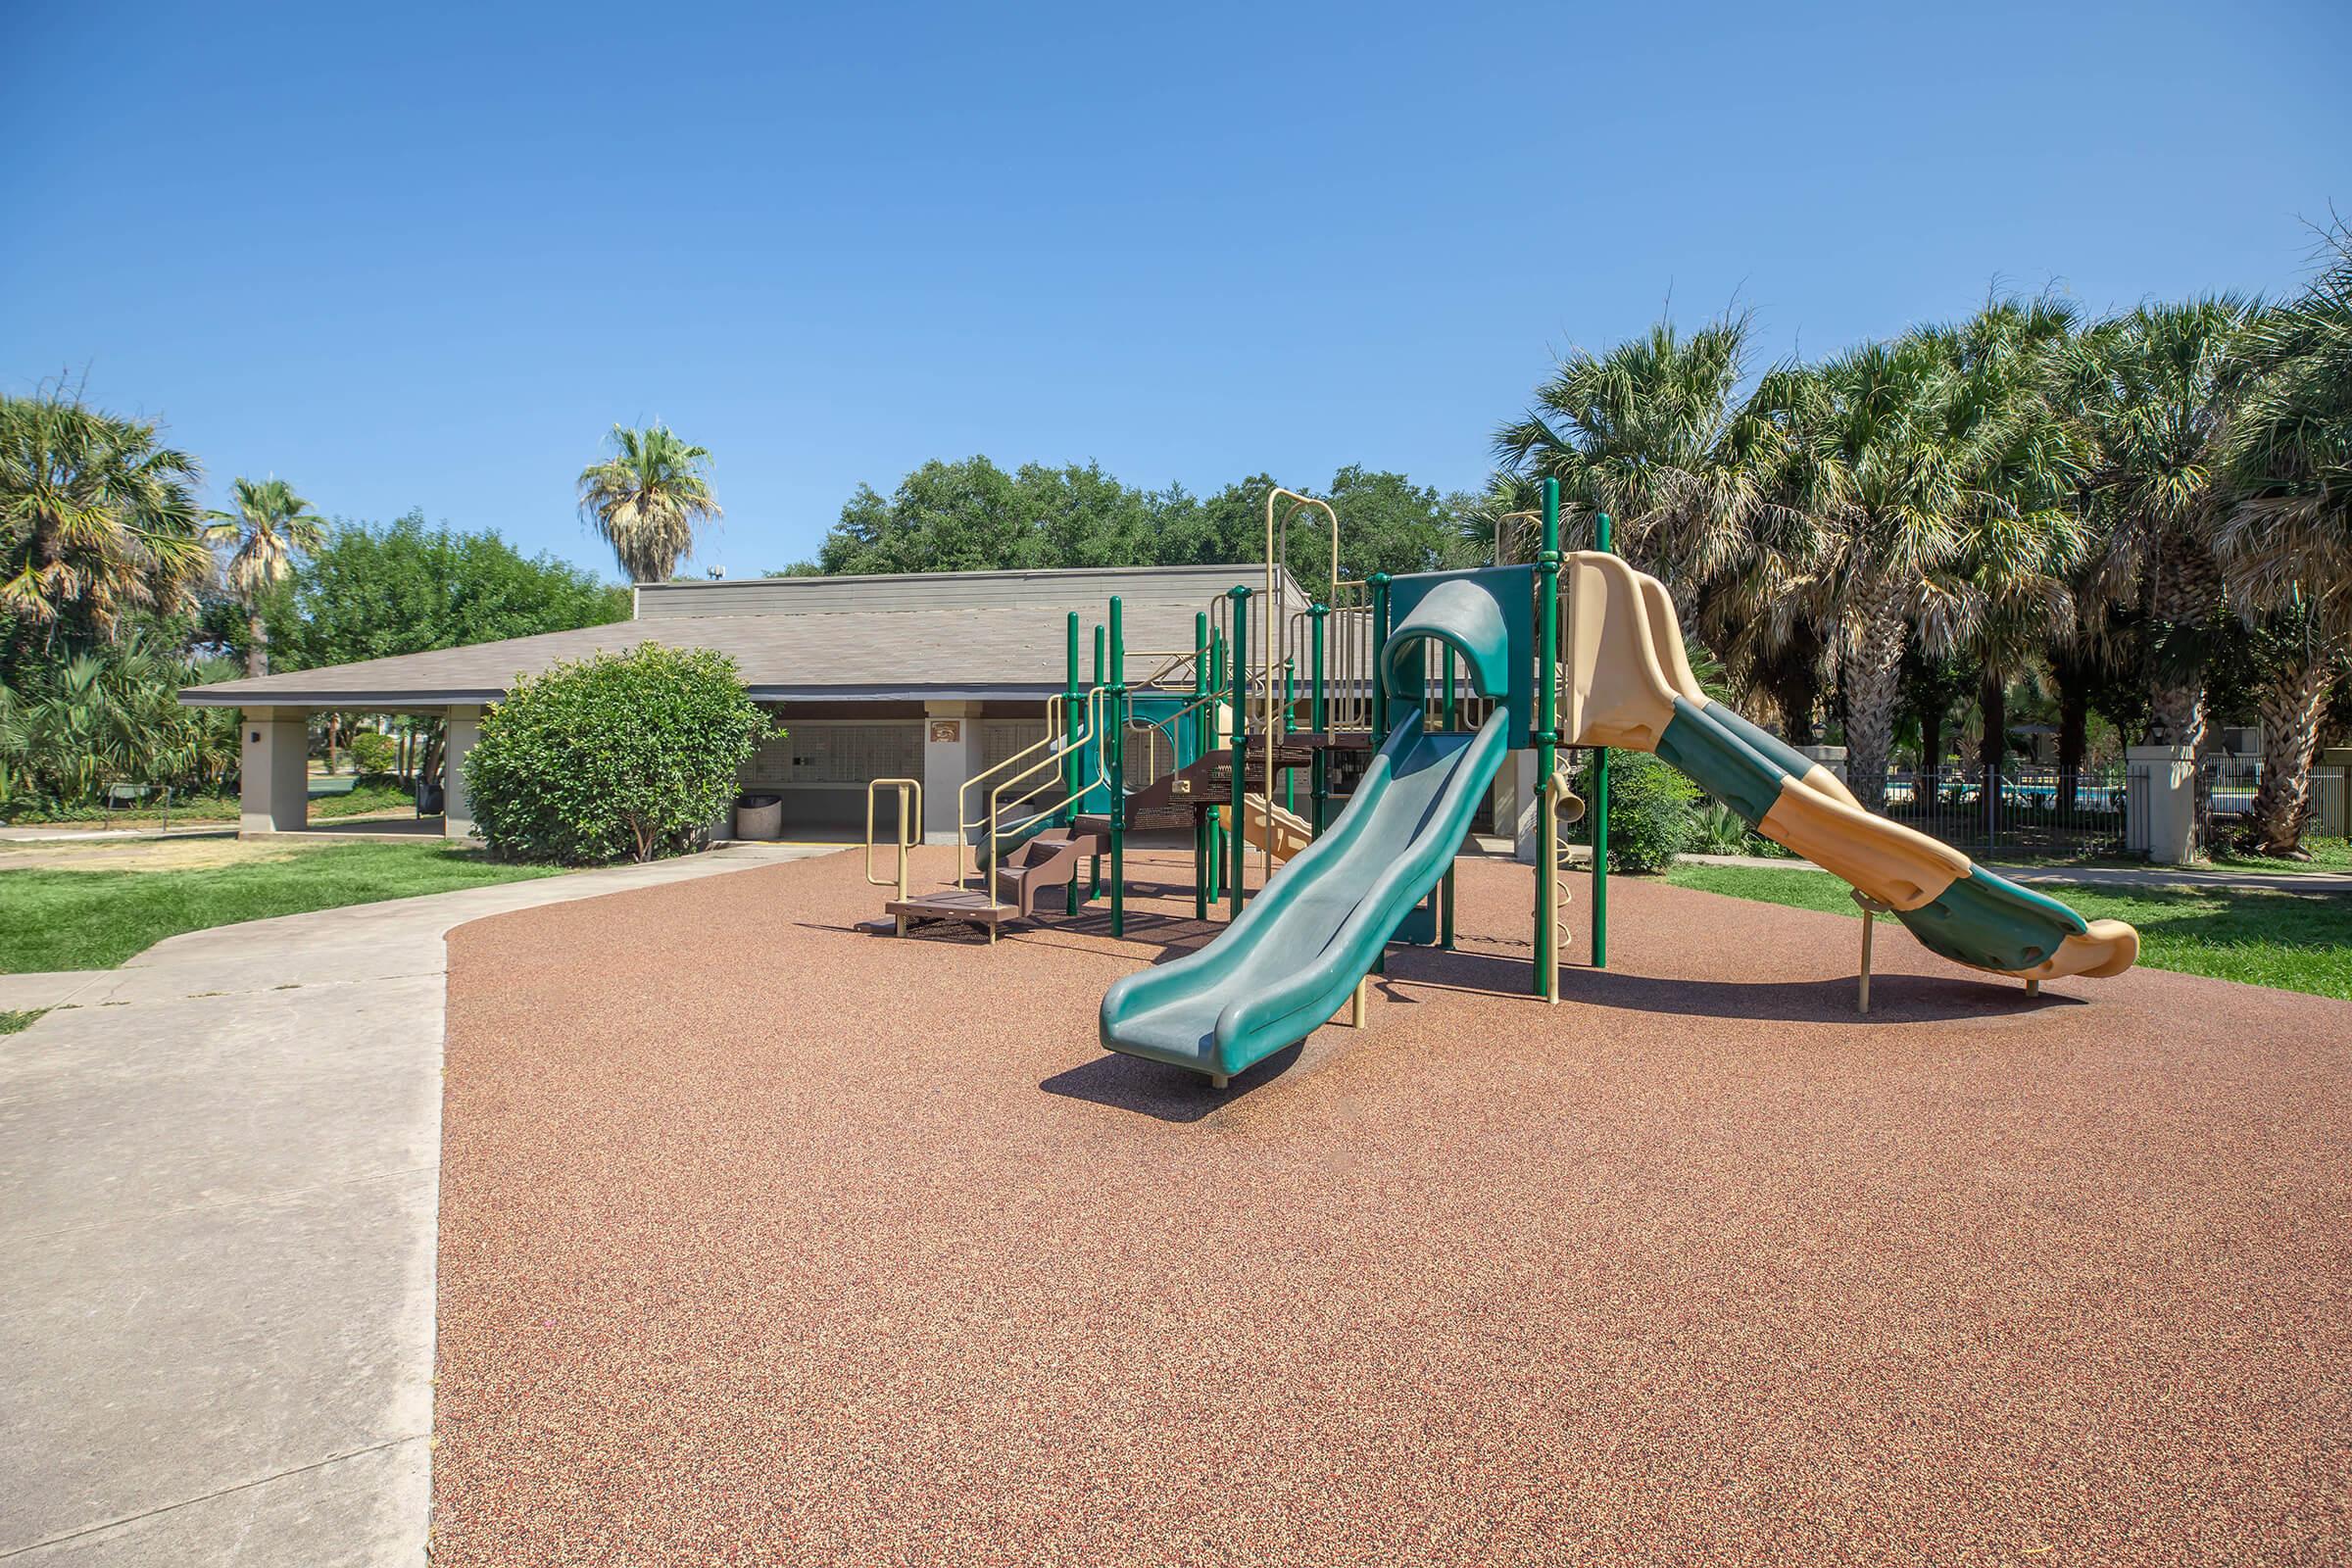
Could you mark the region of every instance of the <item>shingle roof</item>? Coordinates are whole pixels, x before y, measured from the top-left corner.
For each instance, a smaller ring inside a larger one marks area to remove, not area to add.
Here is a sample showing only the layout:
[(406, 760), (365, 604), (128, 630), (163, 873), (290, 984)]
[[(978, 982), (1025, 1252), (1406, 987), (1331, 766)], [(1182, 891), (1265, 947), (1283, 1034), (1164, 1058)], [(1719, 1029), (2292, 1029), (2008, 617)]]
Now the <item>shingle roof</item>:
[[(713, 649), (734, 659), (753, 696), (763, 700), (1034, 697), (1062, 686), (1067, 605), (1040, 605), (953, 609), (896, 609), (833, 612), (677, 614), (187, 688), (180, 701), (195, 706), (426, 707), (498, 701), (517, 676), (540, 673), (555, 664), (654, 640), (672, 647)], [(1194, 645), (1194, 614), (1206, 604), (1144, 597), (1125, 605), (1126, 643), (1131, 651), (1189, 649)], [(1099, 603), (1084, 618), (1089, 627), (1106, 612)]]

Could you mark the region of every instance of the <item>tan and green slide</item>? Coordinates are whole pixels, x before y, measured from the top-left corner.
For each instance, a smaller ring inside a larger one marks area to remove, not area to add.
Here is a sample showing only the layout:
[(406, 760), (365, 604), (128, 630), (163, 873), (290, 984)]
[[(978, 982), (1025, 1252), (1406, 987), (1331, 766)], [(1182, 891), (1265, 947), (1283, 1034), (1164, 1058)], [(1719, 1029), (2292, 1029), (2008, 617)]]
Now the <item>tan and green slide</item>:
[(1951, 847), (1863, 809), (1835, 774), (1705, 695), (1690, 668), (1673, 605), (1664, 586), (1611, 555), (1580, 551), (1563, 558), (1560, 736), (1564, 744), (1648, 751), (1671, 763), (1764, 835), (1847, 881), (1867, 898), (1886, 906), (1927, 948), (1960, 964), (2031, 980), (2119, 974), (2133, 964), (2139, 948), (2135, 928), (2114, 919), (2086, 921), (2064, 904), (1990, 873)]

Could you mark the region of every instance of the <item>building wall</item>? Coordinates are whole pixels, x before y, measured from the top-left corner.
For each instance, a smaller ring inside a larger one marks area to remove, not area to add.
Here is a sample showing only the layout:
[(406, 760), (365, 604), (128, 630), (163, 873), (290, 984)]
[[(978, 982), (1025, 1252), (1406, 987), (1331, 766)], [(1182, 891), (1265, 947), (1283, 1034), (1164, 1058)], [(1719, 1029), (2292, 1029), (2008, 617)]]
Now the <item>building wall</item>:
[[(765, 743), (737, 775), (746, 794), (778, 795), (784, 805), (783, 834), (863, 832), (868, 782), (895, 777), (923, 779), (931, 837), (952, 840), (957, 792), (971, 774), (1003, 761), (1045, 735), (1043, 704), (955, 704), (956, 713), (926, 713), (923, 704), (823, 704), (804, 703), (762, 706), (780, 717), (786, 737)], [(950, 750), (930, 740), (932, 720), (945, 716), (971, 727), (971, 745), (959, 730), (956, 760), (971, 759), (964, 766), (949, 766)], [(888, 802), (877, 806), (877, 831), (884, 831), (894, 816)]]

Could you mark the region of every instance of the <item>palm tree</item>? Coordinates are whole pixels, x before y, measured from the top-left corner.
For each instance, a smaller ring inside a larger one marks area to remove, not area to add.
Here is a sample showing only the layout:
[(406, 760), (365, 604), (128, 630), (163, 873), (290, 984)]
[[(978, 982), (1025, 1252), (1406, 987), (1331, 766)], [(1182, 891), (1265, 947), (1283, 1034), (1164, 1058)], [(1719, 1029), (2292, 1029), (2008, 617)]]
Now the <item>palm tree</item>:
[(2213, 624), (2224, 609), (2224, 581), (2211, 545), (2223, 501), (2215, 481), (2218, 436), (2228, 405), (2235, 347), (2254, 308), (2244, 299), (2225, 295), (2140, 309), (2082, 334), (2067, 351), (2061, 399), (2091, 444), (2091, 494), (2104, 514), (2100, 585), (2113, 597), (2137, 599), (2150, 617), (2143, 653), (2151, 692), (2150, 732), (2177, 746), (2198, 749), (2205, 733), (2204, 671)]
[(1612, 515), (1615, 548), (1685, 595), (1735, 553), (1729, 539), (1746, 496), (1747, 471), (1732, 461), (1733, 394), (1742, 372), (1749, 324), (1745, 316), (1728, 316), (1685, 337), (1669, 322), (1598, 356), (1581, 350), (1562, 361), (1537, 392), (1533, 410), (1497, 430), (1493, 446), (1514, 478), (1531, 483), (1549, 476), (1560, 480), (1564, 537), (1586, 538), (1594, 513)]
[(194, 490), (200, 476), (192, 456), (159, 444), (156, 425), (108, 416), (63, 397), (0, 398), (0, 673), (15, 669), (36, 639), (43, 650), (80, 651), (119, 640), (135, 614), (191, 612), (211, 563), (203, 546)]
[[(1749, 321), (1731, 314), (1685, 336), (1668, 322), (1599, 355), (1580, 351), (1563, 360), (1540, 388), (1530, 413), (1498, 429), (1493, 445), (1502, 464), (1485, 507), (1491, 515), (1531, 511), (1544, 476), (1560, 480), (1564, 538), (1582, 545), (1597, 513), (1611, 514), (1616, 548), (1668, 586), (1687, 624), (1743, 692), (1761, 692), (1779, 709), (1787, 734), (1809, 740), (1820, 694), (1834, 678), (1835, 648), (1820, 624), (1821, 586), (1793, 564), (1759, 507), (1763, 461), (1772, 451), (1767, 426), (1734, 399), (1744, 367)], [(1531, 559), (1522, 541), (1498, 546), (1515, 559)]]
[(274, 477), (256, 482), (239, 476), (232, 485), (234, 511), (211, 514), (206, 539), (233, 550), (222, 570), (225, 581), (247, 610), (250, 642), (246, 666), (249, 677), (269, 672), (269, 642), (262, 603), (270, 590), (291, 574), (296, 555), (317, 550), (323, 540), (322, 521), (284, 480)]
[(2006, 751), (2006, 698), (2009, 685), (2029, 673), (2050, 640), (2065, 635), (2078, 619), (2074, 586), (2093, 549), (2091, 519), (2076, 505), (2086, 470), (2083, 439), (2050, 401), (2077, 315), (2071, 305), (2046, 297), (1993, 301), (1966, 322), (1927, 333), (1947, 354), (1952, 371), (1969, 387), (1965, 403), (1983, 422), (1982, 467), (1968, 478), (1972, 494), (1963, 512), (1965, 543), (1948, 581), (1929, 578), (1921, 624), (1931, 646), (1960, 651), (1978, 673), (1982, 766), (1997, 769)]
[(666, 581), (695, 547), (697, 526), (723, 515), (705, 476), (710, 455), (706, 449), (688, 444), (658, 422), (642, 430), (615, 425), (611, 436), (615, 455), (586, 467), (577, 478), (580, 514), (613, 549), (623, 576), (631, 582)]
[(2256, 318), (2246, 333), (2244, 390), (2219, 441), (2227, 505), (2214, 543), (2234, 597), (2264, 617), (2270, 673), (2262, 702), (2265, 766), (2249, 815), (2250, 836), (2272, 853), (2297, 853), (2309, 812), (2309, 769), (2331, 681), (2352, 644), (2352, 233), (2339, 229), (2329, 236), (2332, 258), (2300, 300)]
[(1998, 514), (1984, 486), (1996, 459), (2016, 436), (2010, 403), (1996, 379), (1957, 371), (1947, 345), (1930, 335), (1917, 335), (1852, 350), (1818, 367), (1783, 367), (1764, 376), (1748, 408), (1773, 447), (1749, 534), (1774, 540), (1776, 553), (1800, 565), (1834, 618), (1845, 694), (1850, 783), (1858, 801), (1873, 811), (1882, 807), (1899, 701), (1899, 666), (1915, 620), (1956, 595), (1955, 578), (1985, 516)]

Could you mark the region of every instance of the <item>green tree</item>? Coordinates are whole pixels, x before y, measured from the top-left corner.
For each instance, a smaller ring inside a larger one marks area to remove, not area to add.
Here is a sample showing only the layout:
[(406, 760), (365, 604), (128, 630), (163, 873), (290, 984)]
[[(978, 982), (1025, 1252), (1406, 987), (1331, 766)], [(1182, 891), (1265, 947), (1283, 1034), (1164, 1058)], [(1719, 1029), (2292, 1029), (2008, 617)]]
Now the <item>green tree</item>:
[(109, 784), (134, 784), (185, 792), (216, 789), (235, 774), (238, 753), (235, 711), (187, 709), (176, 702), (180, 686), (218, 678), (232, 671), (192, 663), (154, 646), (143, 632), (134, 630), (119, 640), (48, 664), (27, 667), (20, 679), (0, 686), (0, 809), (13, 814), (94, 804)]
[(2148, 613), (2140, 658), (2152, 695), (2149, 723), (2178, 746), (2201, 747), (2206, 725), (2204, 668), (2224, 607), (2224, 579), (2212, 546), (2223, 499), (2214, 482), (2219, 435), (2236, 369), (2234, 351), (2254, 307), (2240, 298), (2225, 295), (2142, 308), (2084, 332), (2066, 352), (2062, 404), (2089, 441), (2090, 498), (2102, 515), (2099, 584), (2111, 597), (2135, 599)]
[(1127, 487), (1092, 462), (1055, 468), (1034, 464), (1024, 465), (1014, 477), (1014, 506), (1032, 533), (1016, 553), (1016, 564), (1059, 568), (1123, 566), (1151, 563), (1154, 558), (1155, 508), (1149, 493)]
[(116, 641), (141, 616), (191, 614), (211, 566), (194, 494), (200, 475), (192, 456), (159, 443), (157, 425), (109, 416), (63, 396), (0, 397), (0, 674), (14, 680), (27, 667)]
[(2266, 768), (2249, 815), (2249, 832), (2259, 846), (2274, 853), (2300, 853), (2300, 839), (2310, 813), (2309, 770), (2331, 688), (2352, 650), (2352, 234), (2340, 228), (2329, 235), (2329, 259), (2302, 297), (2254, 320), (2242, 346), (2248, 372), (2219, 444), (2227, 504), (2214, 542), (2233, 593), (2259, 616), (2271, 646), (2262, 710)]
[(1784, 554), (1802, 563), (1811, 581), (1833, 592), (1845, 696), (1845, 735), (1854, 796), (1869, 809), (1881, 809), (1898, 708), (1900, 664), (1933, 578), (1949, 577), (1966, 558), (1971, 520), (1986, 509), (1983, 481), (1992, 458), (2011, 433), (2000, 416), (2002, 405), (1981, 378), (1956, 373), (1944, 345), (1916, 333), (1898, 341), (1853, 349), (1816, 368), (1787, 368), (1766, 374), (1750, 406), (1774, 441), (1761, 507), (1789, 539)]
[[(1178, 484), (1157, 492), (1126, 486), (1093, 463), (1053, 467), (1031, 463), (1010, 475), (983, 456), (953, 463), (930, 462), (906, 476), (889, 498), (861, 484), (821, 545), (817, 561), (784, 567), (778, 575), (1258, 563), (1265, 557), (1265, 500), (1277, 481), (1262, 472), (1198, 500)], [(1343, 575), (1357, 579), (1377, 571), (1423, 570), (1470, 557), (1461, 498), (1446, 498), (1397, 474), (1348, 466), (1324, 489), (1342, 517)], [(1296, 577), (1309, 587), (1329, 581), (1329, 529), (1318, 518), (1302, 517), (1290, 529), (1288, 561)]]
[(1032, 527), (1023, 514), (1022, 498), (1014, 479), (983, 456), (953, 463), (931, 460), (906, 476), (889, 499), (861, 484), (820, 548), (819, 564), (827, 575), (1005, 569), (1033, 564)]
[[(1789, 529), (1784, 511), (1766, 505), (1762, 485), (1779, 453), (1774, 411), (1736, 398), (1745, 366), (1749, 321), (1734, 313), (1686, 334), (1667, 321), (1601, 353), (1578, 351), (1557, 364), (1526, 415), (1496, 430), (1494, 451), (1505, 466), (1484, 509), (1490, 516), (1535, 511), (1543, 477), (1561, 483), (1563, 540), (1571, 549), (1591, 546), (1597, 513), (1613, 518), (1613, 547), (1666, 584), (1690, 629), (1746, 689), (1768, 692), (1790, 737), (1809, 737), (1831, 665), (1832, 641), (1825, 624), (1836, 586), (1797, 556), (1804, 531)], [(1524, 522), (1500, 552), (1510, 560), (1532, 560), (1534, 529)]]
[(2046, 298), (1996, 300), (1967, 321), (1925, 334), (1944, 352), (1969, 413), (1985, 433), (1960, 515), (1963, 537), (1957, 559), (1946, 573), (1928, 577), (1920, 612), (1923, 634), (1937, 647), (1958, 650), (1977, 673), (1982, 766), (1998, 766), (2008, 753), (2008, 690), (2033, 672), (2053, 640), (2070, 635), (2078, 624), (2076, 590), (2096, 548), (2091, 516), (2076, 505), (2087, 470), (2080, 429), (2050, 400), (2077, 318), (2071, 306)]
[(1730, 315), (1686, 336), (1669, 321), (1600, 354), (1579, 350), (1561, 361), (1538, 390), (1530, 412), (1496, 431), (1494, 448), (1512, 475), (1529, 480), (1559, 479), (1565, 537), (1588, 539), (1595, 512), (1612, 515), (1615, 548), (1673, 587), (1688, 589), (1740, 549), (1735, 537), (1752, 500), (1753, 470), (1744, 458), (1734, 394), (1743, 370), (1750, 322), (1744, 315)]
[(299, 555), (318, 549), (323, 535), (322, 520), (284, 480), (273, 477), (259, 482), (240, 477), (232, 485), (233, 512), (213, 513), (204, 536), (231, 552), (222, 569), (224, 580), (246, 609), (248, 625), (247, 674), (257, 676), (270, 672), (269, 636), (265, 611), (267, 598), (292, 574)]
[(622, 653), (601, 655), (520, 680), (484, 717), (480, 737), (463, 762), (478, 829), (496, 854), (512, 858), (593, 864), (624, 858), (642, 861), (682, 852), (725, 810), (738, 790), (737, 774), (773, 723), (750, 699), (731, 660), (709, 650), (677, 650), (650, 641)]
[(463, 531), (427, 526), (421, 513), (413, 511), (385, 525), (338, 520), (296, 569), (292, 593), (271, 609), (271, 636), (290, 667), (318, 667), (608, 623), (629, 617), (629, 594), (551, 556), (524, 557), (494, 531)]
[(630, 582), (666, 582), (695, 548), (698, 529), (723, 515), (709, 484), (710, 453), (685, 441), (659, 422), (641, 430), (614, 425), (610, 438), (614, 455), (585, 467), (577, 480), (579, 510), (583, 519), (612, 548), (623, 577)]

